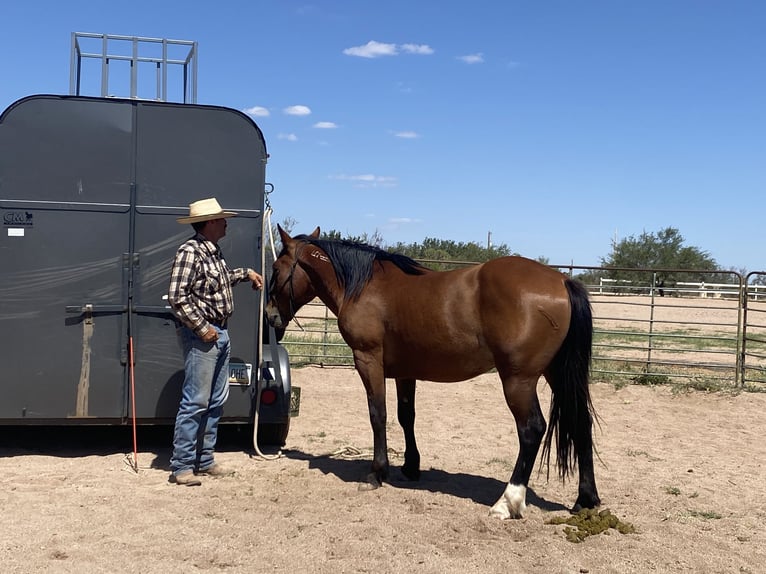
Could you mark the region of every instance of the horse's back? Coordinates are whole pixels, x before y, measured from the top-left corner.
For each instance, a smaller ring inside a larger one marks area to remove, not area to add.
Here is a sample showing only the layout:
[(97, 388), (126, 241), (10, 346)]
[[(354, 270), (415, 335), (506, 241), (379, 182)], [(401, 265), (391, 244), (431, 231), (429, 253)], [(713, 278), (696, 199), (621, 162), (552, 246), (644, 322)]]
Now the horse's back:
[(527, 288), (525, 282), (540, 286), (541, 282), (545, 285), (559, 285), (563, 286), (566, 276), (554, 268), (534, 260), (520, 256), (505, 256), (488, 261), (478, 267), (481, 273), (495, 275), (506, 284), (515, 285), (523, 289)]
[(385, 325), (385, 351), (388, 376), (399, 376), (411, 372), (414, 378), (448, 381), (463, 380), (487, 371), (496, 366), (496, 359), (501, 356), (522, 362), (529, 358), (535, 369), (542, 369), (558, 347), (569, 326), (569, 302), (563, 274), (538, 262), (518, 256), (511, 256), (492, 260), (483, 264), (452, 271), (428, 273), (420, 276), (397, 277), (395, 287), (386, 281), (373, 291), (386, 303), (364, 301), (364, 316), (371, 321), (380, 312), (379, 326)]
[(424, 328), (445, 331), (465, 332), (469, 337), (496, 314), (499, 321), (507, 321), (514, 316), (520, 317), (526, 313), (538, 314), (540, 308), (569, 315), (568, 294), (565, 285), (566, 275), (550, 267), (533, 260), (518, 256), (509, 256), (494, 259), (482, 264), (444, 272), (429, 272), (422, 275), (410, 276), (382, 273), (376, 282), (372, 283), (359, 301), (365, 315), (373, 317), (380, 313), (379, 319), (389, 325), (413, 326), (412, 318), (419, 317)]

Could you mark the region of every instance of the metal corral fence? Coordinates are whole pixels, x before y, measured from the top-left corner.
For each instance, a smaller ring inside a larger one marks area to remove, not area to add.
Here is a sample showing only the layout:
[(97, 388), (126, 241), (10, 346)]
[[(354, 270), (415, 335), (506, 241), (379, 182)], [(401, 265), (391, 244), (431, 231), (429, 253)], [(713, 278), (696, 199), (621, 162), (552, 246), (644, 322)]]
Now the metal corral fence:
[(741, 344), (741, 376), (740, 381), (741, 385), (756, 384), (762, 387), (766, 387), (766, 295), (764, 295), (764, 283), (766, 283), (766, 272), (751, 272), (745, 278), (746, 291), (742, 301), (742, 315), (743, 313)]
[[(571, 276), (584, 278), (590, 292), (594, 318), (594, 338), (592, 371), (594, 380), (615, 382), (630, 381), (646, 384), (665, 383), (684, 383), (698, 388), (745, 387), (766, 390), (766, 285), (766, 272), (753, 272), (744, 277), (735, 271), (693, 271), (696, 282), (666, 282), (657, 278), (680, 273), (689, 274), (688, 270), (614, 269), (608, 271), (630, 271), (631, 281), (605, 279), (607, 268), (562, 266), (557, 268)], [(288, 328), (283, 341), (294, 365), (353, 366), (351, 352), (338, 333), (336, 319), (318, 299), (303, 308)], [(460, 262), (445, 262), (453, 267), (468, 265)]]

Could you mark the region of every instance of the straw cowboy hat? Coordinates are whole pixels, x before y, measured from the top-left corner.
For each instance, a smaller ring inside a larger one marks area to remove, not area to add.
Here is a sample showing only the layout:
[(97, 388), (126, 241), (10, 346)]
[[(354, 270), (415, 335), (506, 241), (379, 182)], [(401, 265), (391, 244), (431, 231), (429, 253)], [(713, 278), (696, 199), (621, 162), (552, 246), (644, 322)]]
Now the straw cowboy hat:
[(223, 210), (218, 202), (216, 198), (208, 198), (193, 202), (189, 206), (189, 217), (182, 217), (177, 219), (178, 223), (186, 224), (236, 216), (236, 212)]

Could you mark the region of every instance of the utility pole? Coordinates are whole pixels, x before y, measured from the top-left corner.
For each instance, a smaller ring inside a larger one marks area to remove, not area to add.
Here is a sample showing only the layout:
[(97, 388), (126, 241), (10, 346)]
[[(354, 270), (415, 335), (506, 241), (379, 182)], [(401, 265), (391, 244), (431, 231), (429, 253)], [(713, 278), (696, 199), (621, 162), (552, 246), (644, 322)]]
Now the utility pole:
[(488, 231), (487, 236), (487, 250), (491, 250), (492, 245), (491, 242), (491, 238), (492, 232), (490, 231)]

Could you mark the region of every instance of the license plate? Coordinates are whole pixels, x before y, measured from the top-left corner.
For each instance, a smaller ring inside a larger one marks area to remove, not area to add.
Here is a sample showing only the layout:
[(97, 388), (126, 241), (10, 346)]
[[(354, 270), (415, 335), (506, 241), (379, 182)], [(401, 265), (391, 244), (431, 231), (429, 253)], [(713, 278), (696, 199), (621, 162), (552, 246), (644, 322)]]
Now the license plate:
[(229, 379), (228, 381), (230, 385), (242, 385), (246, 386), (250, 384), (252, 369), (252, 364), (244, 363), (229, 363)]

